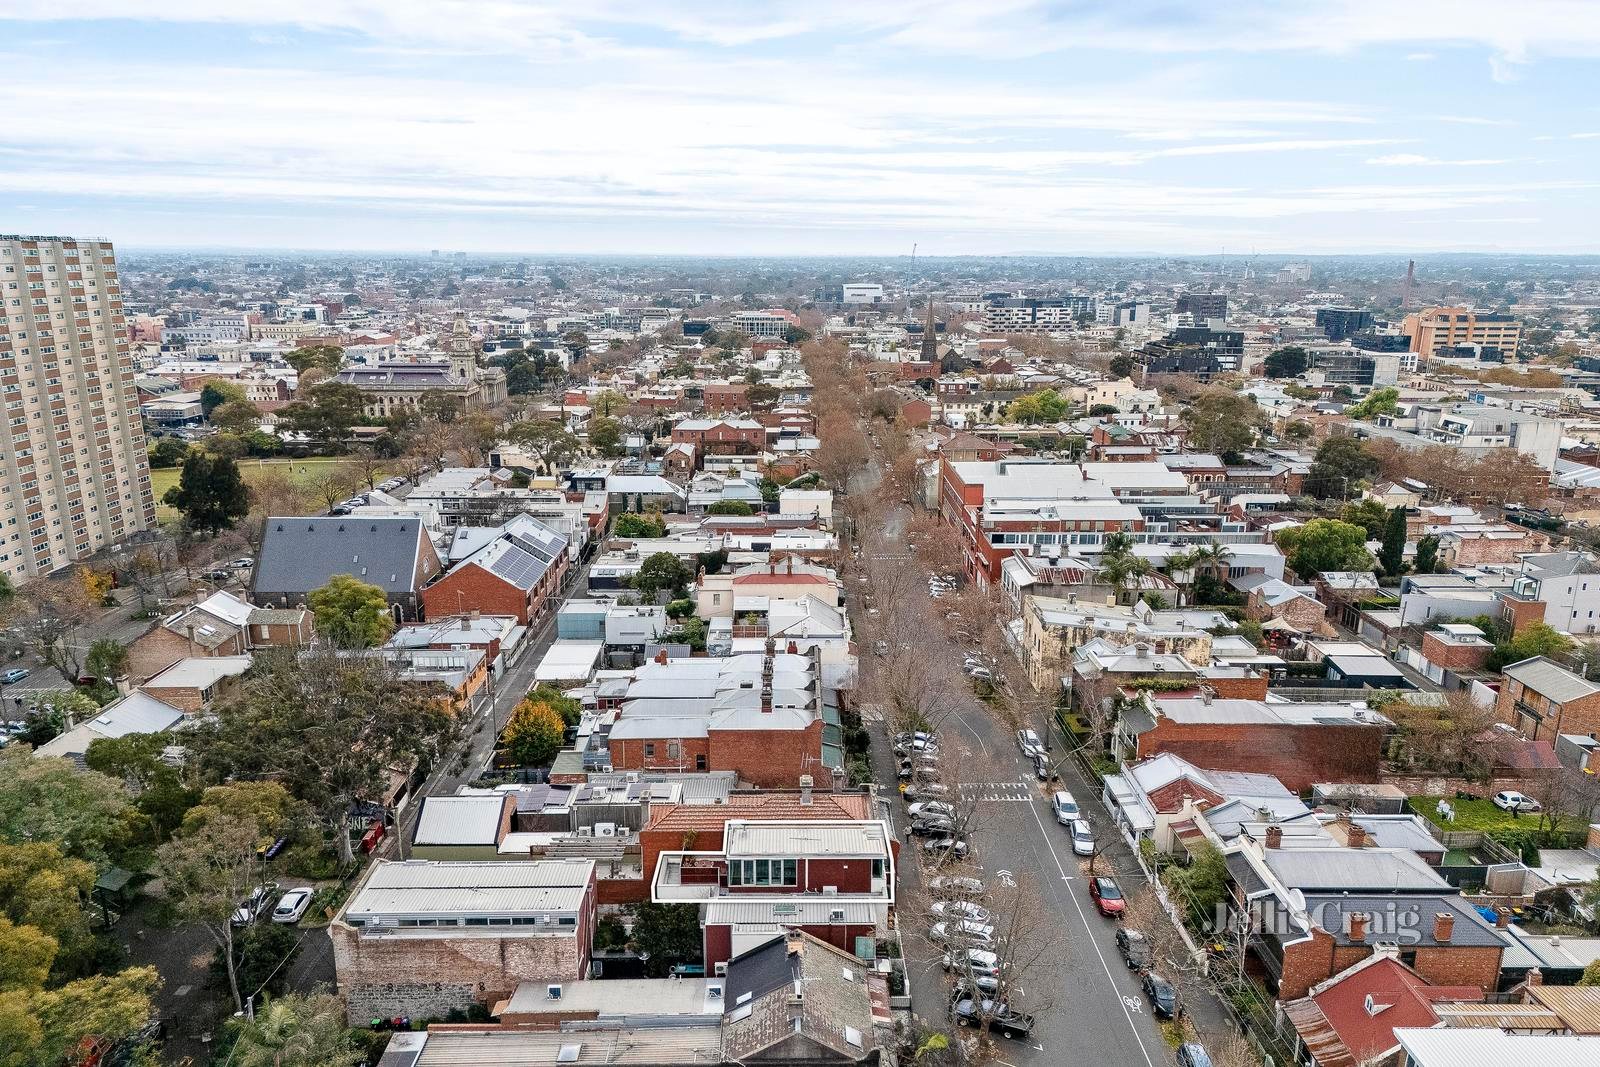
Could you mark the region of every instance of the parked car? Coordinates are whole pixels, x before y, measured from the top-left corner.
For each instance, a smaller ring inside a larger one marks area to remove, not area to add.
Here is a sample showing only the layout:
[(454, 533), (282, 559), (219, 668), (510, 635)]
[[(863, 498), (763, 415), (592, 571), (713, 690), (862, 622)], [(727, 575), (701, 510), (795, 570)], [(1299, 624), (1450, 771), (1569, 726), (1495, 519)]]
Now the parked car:
[(991, 917), (987, 909), (973, 902), (967, 901), (936, 901), (930, 907), (930, 913), (934, 916), (942, 919), (961, 918), (981, 923), (988, 923)]
[(1142, 970), (1148, 967), (1151, 959), (1151, 951), (1149, 939), (1139, 930), (1123, 927), (1116, 931), (1116, 944), (1119, 954), (1128, 968), (1135, 970)]
[(923, 842), (923, 850), (925, 854), (932, 856), (945, 852), (951, 852), (959, 859), (964, 859), (968, 853), (968, 846), (965, 840), (949, 834), (932, 837)]
[(253, 557), (242, 557), (232, 561), (229, 566), (233, 568), (240, 569), (251, 568), (255, 566), (255, 561)]
[(258, 885), (245, 900), (241, 901), (231, 917), (231, 923), (235, 926), (248, 926), (270, 908), (279, 897), (279, 886), (275, 881)]
[(912, 818), (935, 816), (954, 819), (956, 813), (954, 807), (946, 801), (924, 801), (911, 804), (907, 810), (908, 815)]
[(1125, 907), (1125, 900), (1116, 882), (1110, 877), (1097, 876), (1089, 880), (1089, 894), (1096, 907), (1102, 915), (1115, 917), (1121, 914)]
[(913, 819), (909, 826), (910, 833), (914, 836), (928, 837), (954, 834), (955, 826), (953, 821), (947, 818), (935, 816)]
[(1151, 1006), (1152, 1014), (1159, 1018), (1174, 1019), (1180, 1011), (1176, 989), (1165, 979), (1152, 971), (1145, 974), (1142, 984), (1143, 991)]
[(1057, 821), (1064, 825), (1069, 825), (1080, 817), (1080, 809), (1070, 791), (1060, 790), (1054, 793), (1052, 799), (1052, 807)]
[(995, 940), (995, 928), (991, 925), (971, 920), (948, 920), (935, 923), (929, 929), (929, 939), (940, 944), (955, 939), (967, 944), (983, 947), (992, 946)]
[(1212, 1062), (1202, 1044), (1189, 1042), (1179, 1046), (1175, 1056), (1177, 1067), (1212, 1067)]
[(274, 923), (295, 924), (304, 916), (310, 905), (314, 894), (310, 888), (296, 888), (290, 890), (281, 897), (273, 910), (271, 918)]
[(1052, 762), (1047, 754), (1041, 753), (1033, 757), (1033, 765), (1036, 778), (1040, 781), (1059, 781), (1058, 765)]
[(8, 685), (17, 683), (29, 677), (31, 672), (26, 668), (12, 668), (5, 671), (3, 675), (0, 675), (0, 683)]
[(1011, 1039), (1022, 1039), (1030, 1034), (1034, 1024), (1034, 1017), (1030, 1014), (1014, 1011), (1003, 1002), (998, 1004), (989, 1000), (976, 1000), (969, 995), (970, 991), (962, 991), (951, 1004), (951, 1014), (957, 1025), (964, 1027), (976, 1027), (981, 1025), (984, 1018), (989, 1017), (989, 1029)]
[(997, 954), (988, 950), (973, 948), (946, 951), (941, 959), (943, 968), (947, 973), (959, 969), (963, 972), (977, 976), (997, 977), (1000, 973), (1001, 963)]
[(1016, 732), (1016, 740), (1024, 756), (1031, 759), (1043, 753), (1044, 747), (1037, 733), (1031, 729), (1021, 729)]
[(928, 881), (929, 893), (946, 897), (966, 897), (981, 896), (985, 890), (984, 882), (976, 878), (961, 876), (938, 876)]
[(1085, 856), (1091, 856), (1095, 853), (1096, 841), (1090, 823), (1084, 819), (1080, 818), (1073, 821), (1070, 825), (1070, 831), (1074, 855)]
[(219, 582), (229, 580), (233, 577), (233, 573), (230, 569), (218, 568), (204, 572), (202, 576), (206, 579)]
[(1512, 790), (1504, 790), (1495, 794), (1492, 799), (1493, 804), (1500, 809), (1510, 812), (1538, 812), (1542, 810), (1542, 806), (1540, 802), (1518, 791)]
[(948, 786), (935, 782), (924, 781), (907, 785), (902, 791), (903, 798), (908, 801), (914, 801), (921, 798), (938, 797), (945, 797), (950, 795), (950, 790)]

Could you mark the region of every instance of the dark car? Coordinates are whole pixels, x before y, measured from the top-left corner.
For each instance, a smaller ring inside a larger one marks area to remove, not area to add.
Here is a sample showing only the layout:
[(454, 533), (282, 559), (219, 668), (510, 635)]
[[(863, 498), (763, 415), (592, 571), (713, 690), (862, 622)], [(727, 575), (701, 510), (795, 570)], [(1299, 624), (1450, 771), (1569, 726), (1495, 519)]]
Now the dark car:
[(1102, 915), (1113, 917), (1121, 915), (1125, 907), (1125, 900), (1116, 882), (1108, 877), (1094, 877), (1089, 880), (1089, 894), (1095, 905)]
[(949, 834), (929, 837), (922, 846), (925, 853), (931, 856), (948, 851), (953, 852), (957, 858), (966, 858), (968, 847), (965, 840)]
[(930, 816), (911, 820), (909, 828), (911, 833), (916, 836), (943, 836), (952, 834), (954, 830), (954, 824), (950, 819), (940, 816)]
[(1030, 1034), (1034, 1024), (1034, 1018), (1031, 1014), (1015, 1011), (1003, 1002), (997, 1004), (991, 1000), (975, 1000), (970, 990), (958, 990), (951, 1004), (951, 1016), (959, 1027), (977, 1027), (981, 1025), (985, 1016), (989, 1016), (988, 1028), (1009, 1038), (1018, 1039), (1025, 1038)]
[(1189, 1042), (1179, 1046), (1175, 1056), (1177, 1067), (1212, 1067), (1212, 1062), (1202, 1044)]
[(1151, 1006), (1152, 1013), (1159, 1018), (1172, 1019), (1180, 1012), (1176, 990), (1167, 980), (1152, 971), (1144, 976), (1142, 984), (1143, 991)]
[(1124, 927), (1117, 930), (1115, 939), (1118, 951), (1124, 962), (1130, 969), (1143, 970), (1149, 966), (1151, 955), (1150, 942), (1142, 932)]

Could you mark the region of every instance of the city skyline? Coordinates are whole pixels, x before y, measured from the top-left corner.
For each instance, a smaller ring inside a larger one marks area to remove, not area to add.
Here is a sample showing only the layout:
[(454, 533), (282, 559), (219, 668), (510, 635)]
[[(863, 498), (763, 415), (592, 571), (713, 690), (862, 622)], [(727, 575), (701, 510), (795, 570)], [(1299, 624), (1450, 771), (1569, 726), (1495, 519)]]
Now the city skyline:
[(1405, 22), (1371, 0), (1346, 0), (1305, 13), (1249, 2), (1218, 11), (1181, 5), (1007, 4), (977, 9), (938, 1), (886, 12), (849, 5), (586, 5), (582, 15), (518, 5), (321, 3), (145, 4), (95, 0), (53, 19), (35, 6), (0, 1), (15, 76), (1, 88), (0, 213), (12, 231), (106, 235), (125, 247), (250, 247), (325, 250), (781, 255), (923, 255), (1513, 252), (1584, 253), (1600, 249), (1600, 213), (1593, 211), (1600, 113), (1586, 93), (1600, 49), (1600, 9), (1572, 2), (1408, 4)]

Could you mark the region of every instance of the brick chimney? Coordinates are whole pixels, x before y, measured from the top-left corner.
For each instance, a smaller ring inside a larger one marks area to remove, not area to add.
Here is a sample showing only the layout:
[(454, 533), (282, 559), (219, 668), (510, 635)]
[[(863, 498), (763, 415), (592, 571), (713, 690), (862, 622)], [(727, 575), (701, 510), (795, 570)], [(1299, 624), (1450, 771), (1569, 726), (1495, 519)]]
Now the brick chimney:
[(1446, 944), (1450, 943), (1453, 933), (1454, 918), (1453, 914), (1446, 912), (1440, 912), (1435, 914), (1433, 934), (1435, 941), (1441, 944)]
[(655, 657), (655, 662), (664, 665), (668, 662), (668, 653), (665, 647), (659, 649)]
[(1365, 943), (1368, 932), (1369, 916), (1365, 913), (1351, 913), (1348, 917), (1348, 938), (1355, 943)]
[(1357, 824), (1350, 823), (1346, 833), (1348, 847), (1355, 849), (1364, 848), (1367, 843), (1367, 835), (1364, 827)]
[(1282, 827), (1277, 825), (1271, 825), (1266, 828), (1265, 839), (1267, 849), (1281, 849), (1283, 833)]
[(1543, 977), (1541, 968), (1534, 967), (1528, 970), (1525, 979), (1525, 984), (1530, 987), (1543, 985)]
[(796, 641), (790, 640), (787, 645), (786, 652), (791, 655), (798, 654), (798, 647)]
[(773, 709), (772, 700), (772, 689), (770, 685), (763, 685), (761, 692), (760, 712), (764, 714), (771, 714)]
[(1496, 914), (1495, 923), (1497, 929), (1503, 930), (1508, 928), (1512, 914), (1509, 908), (1502, 906), (1498, 906), (1495, 910)]
[(812, 805), (813, 799), (813, 777), (808, 774), (804, 774), (799, 777), (800, 795), (800, 805), (808, 807)]

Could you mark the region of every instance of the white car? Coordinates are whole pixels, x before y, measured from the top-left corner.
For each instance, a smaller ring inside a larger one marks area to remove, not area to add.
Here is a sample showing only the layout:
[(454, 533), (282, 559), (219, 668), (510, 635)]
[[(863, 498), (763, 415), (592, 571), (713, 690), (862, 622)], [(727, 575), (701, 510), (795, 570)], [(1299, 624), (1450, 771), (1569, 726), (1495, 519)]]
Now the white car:
[(995, 930), (993, 926), (970, 920), (962, 920), (958, 922), (937, 922), (929, 929), (929, 937), (931, 941), (940, 942), (955, 939), (977, 946), (993, 946), (995, 939)]
[(1492, 802), (1496, 807), (1509, 812), (1538, 812), (1542, 810), (1540, 802), (1518, 791), (1512, 790), (1505, 790), (1497, 793), (1492, 797)]
[(980, 923), (988, 923), (991, 916), (986, 909), (972, 901), (936, 901), (930, 907), (930, 912), (935, 918), (946, 919), (961, 918)]
[(948, 972), (960, 967), (964, 970), (979, 975), (998, 976), (1001, 969), (1001, 961), (996, 953), (981, 949), (967, 949), (963, 951), (952, 951), (944, 953), (942, 961), (943, 969)]
[(1084, 856), (1091, 856), (1095, 853), (1096, 843), (1089, 821), (1081, 818), (1074, 820), (1070, 825), (1072, 848), (1075, 855)]
[(1069, 826), (1080, 817), (1080, 809), (1070, 792), (1063, 790), (1054, 793), (1052, 799), (1052, 808), (1058, 823)]
[(954, 820), (956, 813), (953, 805), (942, 801), (924, 801), (910, 804), (907, 810), (908, 816), (913, 819), (923, 816), (940, 816)]
[(1022, 754), (1031, 760), (1044, 752), (1044, 747), (1037, 733), (1031, 729), (1017, 730), (1016, 739)]
[(289, 891), (281, 897), (271, 915), (271, 919), (274, 923), (295, 924), (306, 914), (315, 893), (309, 888), (296, 888)]

